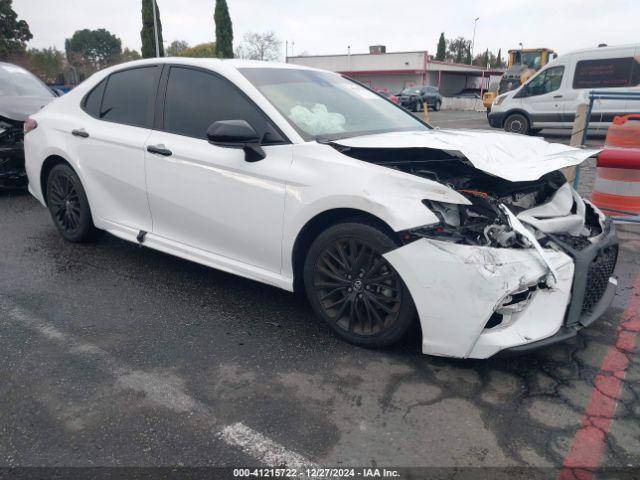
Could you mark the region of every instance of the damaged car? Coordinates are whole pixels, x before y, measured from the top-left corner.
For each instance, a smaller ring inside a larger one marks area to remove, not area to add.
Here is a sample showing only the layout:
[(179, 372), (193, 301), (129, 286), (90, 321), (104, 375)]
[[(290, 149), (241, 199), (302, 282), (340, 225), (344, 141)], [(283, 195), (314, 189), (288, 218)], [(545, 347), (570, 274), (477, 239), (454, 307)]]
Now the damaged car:
[(560, 171), (599, 153), (506, 133), (435, 129), (374, 92), (338, 74), (297, 66), (239, 60), (170, 58), (141, 60), (103, 70), (29, 119), (25, 142), (29, 190), (50, 212), (55, 227), (68, 242), (85, 242), (101, 230), (135, 243), (280, 288), (305, 292), (314, 311), (342, 339), (366, 347), (383, 347), (398, 341), (419, 321), (424, 354), (466, 358), (488, 358), (498, 353), (521, 353), (569, 338), (601, 316), (611, 303), (616, 287), (617, 238), (611, 222), (592, 204), (579, 196)]
[(37, 111), (56, 97), (48, 87), (36, 77), (26, 70), (10, 63), (0, 62), (0, 188), (18, 188), (26, 186), (27, 179), (24, 167), (23, 125), (28, 116)]

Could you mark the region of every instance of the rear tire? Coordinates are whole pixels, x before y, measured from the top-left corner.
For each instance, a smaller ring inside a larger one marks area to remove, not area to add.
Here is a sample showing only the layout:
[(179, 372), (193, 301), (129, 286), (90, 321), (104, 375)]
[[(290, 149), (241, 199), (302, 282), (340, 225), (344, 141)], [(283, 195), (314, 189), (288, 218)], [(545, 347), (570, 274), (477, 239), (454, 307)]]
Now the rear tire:
[(442, 102), (438, 101), (434, 104), (433, 111), (439, 111), (441, 108), (441, 103)]
[(58, 164), (51, 169), (48, 176), (46, 187), (46, 195), (47, 205), (54, 223), (60, 234), (65, 240), (76, 243), (83, 242), (95, 238), (99, 231), (94, 225), (91, 212), (85, 191), (79, 178), (74, 170), (66, 164)]
[(306, 293), (312, 308), (318, 317), (325, 321), (339, 337), (351, 343), (370, 348), (387, 346), (396, 342), (405, 334), (416, 318), (415, 307), (409, 291), (399, 275), (382, 255), (398, 247), (397, 242), (381, 230), (369, 224), (351, 222), (330, 226), (313, 241), (306, 258), (303, 273)]
[(515, 113), (508, 116), (504, 123), (504, 129), (506, 132), (522, 134), (525, 135), (529, 133), (530, 127), (528, 118), (524, 115), (519, 113)]

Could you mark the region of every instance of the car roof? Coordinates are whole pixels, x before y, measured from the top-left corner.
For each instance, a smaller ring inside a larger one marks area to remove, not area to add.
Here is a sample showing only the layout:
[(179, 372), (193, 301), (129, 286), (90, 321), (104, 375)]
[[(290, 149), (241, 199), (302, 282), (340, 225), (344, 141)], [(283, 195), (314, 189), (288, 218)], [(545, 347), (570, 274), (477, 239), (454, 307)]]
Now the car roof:
[(115, 71), (124, 68), (129, 68), (153, 64), (163, 64), (167, 63), (194, 66), (219, 71), (237, 70), (243, 68), (269, 68), (306, 70), (315, 71), (325, 71), (318, 69), (295, 64), (289, 64), (280, 62), (237, 59), (199, 58), (185, 57), (154, 57), (145, 59), (122, 63), (111, 67), (106, 70)]

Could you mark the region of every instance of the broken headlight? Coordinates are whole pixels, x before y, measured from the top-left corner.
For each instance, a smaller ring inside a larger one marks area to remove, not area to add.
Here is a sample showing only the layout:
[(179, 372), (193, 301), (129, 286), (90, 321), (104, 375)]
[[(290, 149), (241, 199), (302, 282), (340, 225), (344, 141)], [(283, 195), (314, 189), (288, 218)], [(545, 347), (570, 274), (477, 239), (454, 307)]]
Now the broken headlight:
[(474, 194), (467, 196), (471, 202), (470, 206), (425, 200), (423, 202), (439, 219), (438, 223), (427, 225), (402, 232), (402, 240), (408, 243), (419, 238), (429, 238), (469, 245), (510, 248), (510, 247), (527, 246), (526, 239), (512, 229), (504, 213), (495, 202), (486, 196)]

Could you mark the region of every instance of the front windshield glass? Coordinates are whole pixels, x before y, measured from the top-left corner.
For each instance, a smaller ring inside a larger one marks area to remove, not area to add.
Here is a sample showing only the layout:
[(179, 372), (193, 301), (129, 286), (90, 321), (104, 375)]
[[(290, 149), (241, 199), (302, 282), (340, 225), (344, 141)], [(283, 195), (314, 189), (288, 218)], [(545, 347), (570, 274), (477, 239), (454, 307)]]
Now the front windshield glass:
[(522, 55), (522, 59), (521, 63), (532, 69), (536, 70), (540, 68), (541, 64), (541, 52), (524, 52)]
[(44, 84), (28, 71), (14, 65), (4, 64), (0, 64), (0, 96), (24, 96), (51, 97), (55, 95)]
[(425, 130), (429, 128), (412, 115), (364, 87), (337, 74), (301, 69), (269, 68), (241, 68), (240, 72), (270, 101), (299, 133), (307, 141), (322, 139), (330, 140), (368, 134), (398, 131), (416, 131)]
[(407, 95), (414, 94), (419, 94), (420, 92), (420, 88), (410, 87), (403, 90), (402, 90), (401, 94)]

